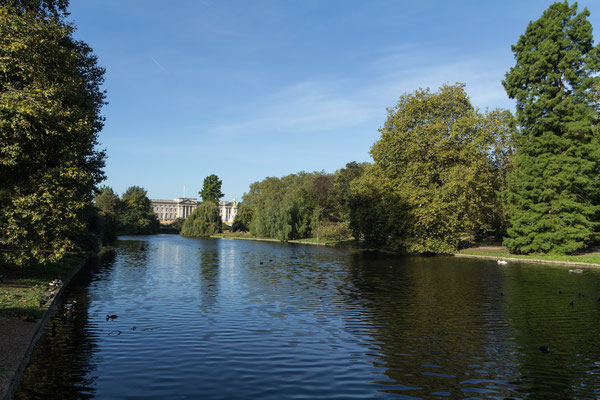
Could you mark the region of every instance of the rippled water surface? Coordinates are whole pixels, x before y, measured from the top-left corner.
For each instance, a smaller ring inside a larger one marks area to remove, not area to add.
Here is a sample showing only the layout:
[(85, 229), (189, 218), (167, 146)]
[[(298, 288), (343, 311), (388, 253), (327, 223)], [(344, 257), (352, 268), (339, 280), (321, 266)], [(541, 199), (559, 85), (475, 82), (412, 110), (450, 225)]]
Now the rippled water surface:
[[(172, 235), (121, 238), (113, 255), (92, 263), (69, 288), (62, 301), (77, 300), (75, 319), (64, 318), (62, 310), (56, 314), (36, 348), (16, 399), (54, 399), (91, 398), (114, 399), (341, 399), (486, 398), (594, 399), (600, 397), (600, 271), (586, 270), (583, 275), (569, 274), (566, 267), (519, 263), (502, 266), (493, 261), (443, 257), (435, 258), (401, 257), (311, 246), (221, 239), (188, 239)], [(107, 321), (106, 314), (119, 316)]]

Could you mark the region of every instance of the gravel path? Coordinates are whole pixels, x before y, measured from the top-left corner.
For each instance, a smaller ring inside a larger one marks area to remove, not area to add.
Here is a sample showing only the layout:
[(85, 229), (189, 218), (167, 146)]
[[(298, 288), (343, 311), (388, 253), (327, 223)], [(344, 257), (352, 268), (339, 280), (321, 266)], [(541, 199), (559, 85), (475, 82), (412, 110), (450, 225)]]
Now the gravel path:
[(25, 367), (22, 363), (28, 354), (34, 338), (40, 326), (41, 321), (33, 322), (27, 322), (11, 318), (0, 317), (0, 399), (7, 399), (12, 397), (12, 393), (9, 393), (9, 388), (16, 374), (20, 373), (20, 369)]

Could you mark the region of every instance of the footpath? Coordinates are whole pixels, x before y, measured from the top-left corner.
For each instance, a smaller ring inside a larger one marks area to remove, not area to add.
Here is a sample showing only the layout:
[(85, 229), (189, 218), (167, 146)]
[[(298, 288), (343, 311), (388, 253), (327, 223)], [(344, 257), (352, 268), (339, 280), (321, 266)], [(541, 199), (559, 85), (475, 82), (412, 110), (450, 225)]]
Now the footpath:
[(13, 318), (9, 318), (0, 316), (0, 400), (11, 400), (20, 383), (36, 343), (42, 335), (44, 327), (56, 311), (58, 302), (69, 282), (81, 271), (87, 260), (83, 260), (74, 268), (70, 276), (63, 280), (63, 283), (59, 290), (48, 307), (42, 318), (34, 322), (28, 322)]

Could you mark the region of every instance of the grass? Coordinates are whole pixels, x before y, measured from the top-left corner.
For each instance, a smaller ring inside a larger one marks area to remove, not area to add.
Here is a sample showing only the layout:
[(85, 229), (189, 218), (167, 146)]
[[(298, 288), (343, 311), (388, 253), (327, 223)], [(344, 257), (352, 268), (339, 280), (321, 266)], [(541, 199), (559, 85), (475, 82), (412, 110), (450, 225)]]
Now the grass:
[(537, 253), (525, 255), (510, 254), (505, 247), (492, 249), (484, 247), (474, 247), (461, 250), (457, 253), (462, 254), (488, 256), (502, 258), (508, 258), (508, 257), (521, 259), (558, 261), (569, 262), (580, 262), (600, 264), (600, 252), (596, 251), (592, 251), (579, 254), (571, 255)]
[(352, 239), (339, 240), (335, 239), (319, 238), (312, 238), (308, 238), (291, 240), (288, 242), (292, 243), (296, 242), (303, 243), (307, 243), (320, 244), (330, 246), (352, 245), (356, 242)]
[[(316, 238), (304, 238), (300, 239), (289, 240), (289, 243), (307, 243), (324, 245), (331, 246), (353, 245), (356, 242), (352, 239), (339, 241), (334, 239)], [(278, 239), (256, 237), (247, 232), (235, 232), (229, 233), (221, 233), (211, 236), (217, 238), (233, 238), (254, 239), (274, 241)]]
[(255, 237), (248, 232), (228, 232), (226, 233), (221, 233), (213, 235), (212, 237), (219, 238), (246, 238), (250, 239)]
[(34, 265), (22, 267), (10, 266), (0, 266), (0, 275), (3, 275), (3, 280), (0, 284), (0, 315), (23, 320), (33, 322), (41, 318), (47, 309), (50, 302), (41, 307), (39, 303), (42, 296), (47, 290), (49, 282), (59, 277), (64, 280), (71, 274), (75, 267), (79, 265), (84, 259), (79, 256), (68, 256), (59, 262), (46, 265)]

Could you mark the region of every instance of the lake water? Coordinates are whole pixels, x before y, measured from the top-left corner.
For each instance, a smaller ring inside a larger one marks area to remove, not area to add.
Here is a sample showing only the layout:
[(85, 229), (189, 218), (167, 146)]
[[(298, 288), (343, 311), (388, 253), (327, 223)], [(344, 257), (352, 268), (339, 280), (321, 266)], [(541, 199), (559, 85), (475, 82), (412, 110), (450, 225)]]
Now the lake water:
[[(314, 246), (222, 239), (192, 239), (171, 235), (120, 238), (114, 254), (94, 263), (71, 284), (62, 301), (77, 300), (74, 319), (65, 318), (62, 305), (37, 345), (16, 399), (291, 399), (538, 398), (543, 399), (600, 398), (600, 270), (587, 269), (583, 275), (570, 274), (567, 267), (522, 263), (499, 265), (494, 261), (447, 257), (402, 257)], [(106, 314), (119, 316), (107, 321)]]

